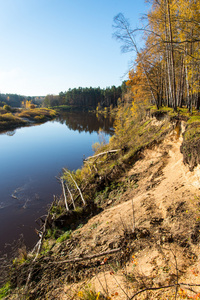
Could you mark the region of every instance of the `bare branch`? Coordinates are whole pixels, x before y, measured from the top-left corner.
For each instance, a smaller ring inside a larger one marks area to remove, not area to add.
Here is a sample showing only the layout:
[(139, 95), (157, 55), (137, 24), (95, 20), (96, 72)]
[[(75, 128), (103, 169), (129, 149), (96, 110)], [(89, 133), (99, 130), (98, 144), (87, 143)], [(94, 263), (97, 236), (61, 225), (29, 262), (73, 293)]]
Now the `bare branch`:
[(114, 149), (116, 150), (111, 150), (100, 153), (99, 154), (88, 157), (83, 161), (85, 161), (89, 160), (89, 159), (97, 157), (103, 155), (116, 152), (121, 151), (121, 149)]
[(84, 205), (86, 205), (86, 203), (84, 199), (80, 189), (78, 185), (72, 176), (71, 173), (64, 168), (64, 171), (68, 174), (69, 174), (71, 178), (75, 184), (75, 185), (77, 188), (79, 192)]
[(61, 261), (55, 262), (51, 262), (51, 264), (69, 263), (74, 262), (78, 262), (86, 260), (88, 260), (99, 257), (106, 255), (112, 254), (117, 252), (121, 251), (121, 248), (117, 248), (115, 249), (114, 249), (104, 252), (97, 254), (92, 255), (83, 257), (76, 257), (72, 259)]

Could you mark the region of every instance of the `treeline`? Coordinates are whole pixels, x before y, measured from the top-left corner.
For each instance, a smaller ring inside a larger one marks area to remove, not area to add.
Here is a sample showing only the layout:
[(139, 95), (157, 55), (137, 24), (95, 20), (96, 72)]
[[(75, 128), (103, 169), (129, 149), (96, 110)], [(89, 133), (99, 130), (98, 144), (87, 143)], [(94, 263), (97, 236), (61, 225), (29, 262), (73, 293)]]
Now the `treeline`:
[[(193, 106), (198, 110), (200, 107), (200, 2), (195, 0), (150, 0), (152, 6), (146, 17), (145, 27), (141, 28), (132, 29), (126, 18), (121, 13), (114, 18), (115, 37), (122, 42), (122, 51), (135, 51), (137, 54), (136, 64), (129, 74), (129, 79), (128, 83), (135, 99), (143, 98), (148, 99), (159, 108), (160, 106), (164, 105), (173, 107), (176, 112), (177, 106), (181, 107), (185, 104), (191, 112)], [(137, 35), (142, 32), (145, 40), (145, 46), (140, 50), (136, 42)]]
[(42, 103), (40, 102), (44, 100), (44, 97), (38, 97), (24, 96), (16, 94), (6, 94), (0, 93), (0, 107), (3, 107), (4, 105), (8, 105), (12, 107), (17, 107), (15, 108), (22, 107), (24, 102), (25, 104), (27, 101), (34, 104), (39, 105)]
[(49, 94), (45, 97), (37, 96), (39, 97), (23, 96), (15, 94), (0, 94), (0, 106), (8, 105), (12, 107), (27, 107), (24, 103), (33, 104), (37, 106), (50, 107), (61, 106), (61, 105), (79, 108), (91, 109), (95, 109), (99, 106), (99, 109), (106, 107), (116, 107), (119, 101), (122, 102), (127, 89), (125, 81), (121, 86), (115, 87), (116, 86), (108, 87), (105, 89), (101, 89), (100, 87), (96, 88), (82, 88), (82, 87), (70, 89), (64, 92), (60, 92), (59, 95), (55, 95)]
[(109, 107), (112, 105), (113, 107), (117, 106), (119, 99), (122, 100), (124, 95), (126, 91), (126, 86), (125, 81), (121, 86), (117, 87), (113, 86), (105, 89), (101, 89), (100, 87), (96, 88), (82, 88), (82, 87), (70, 89), (65, 92), (60, 92), (58, 96), (52, 95), (47, 95), (44, 100), (43, 105), (47, 107), (50, 107), (62, 105), (66, 105), (78, 107), (83, 108), (91, 108), (96, 109), (96, 107)]
[(8, 105), (12, 107), (21, 107), (21, 102), (26, 100), (27, 98), (27, 97), (15, 94), (0, 94), (0, 106)]

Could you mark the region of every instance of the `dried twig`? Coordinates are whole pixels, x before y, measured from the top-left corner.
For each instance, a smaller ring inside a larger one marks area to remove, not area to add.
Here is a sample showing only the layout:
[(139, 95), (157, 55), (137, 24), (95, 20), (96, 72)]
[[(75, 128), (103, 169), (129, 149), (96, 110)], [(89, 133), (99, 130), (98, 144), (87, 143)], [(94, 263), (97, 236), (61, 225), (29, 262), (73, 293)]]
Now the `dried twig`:
[(121, 149), (114, 149), (116, 150), (111, 150), (100, 153), (99, 154), (87, 157), (84, 161), (86, 161), (92, 158), (93, 158), (103, 155), (116, 152), (121, 151)]
[(106, 255), (112, 254), (120, 251), (121, 249), (122, 248), (117, 248), (115, 249), (114, 249), (104, 252), (97, 254), (92, 255), (83, 257), (76, 257), (72, 259), (61, 261), (55, 262), (51, 262), (51, 264), (67, 263), (76, 262), (85, 261), (83, 260), (88, 260), (99, 257)]
[(177, 284), (173, 284), (165, 286), (155, 287), (153, 287), (145, 288), (135, 293), (130, 299), (131, 300), (138, 295), (146, 291), (156, 290), (160, 290), (174, 287), (179, 288), (177, 287), (184, 286), (191, 286), (189, 287), (196, 286), (200, 286), (200, 284), (189, 284), (183, 283), (179, 283)]

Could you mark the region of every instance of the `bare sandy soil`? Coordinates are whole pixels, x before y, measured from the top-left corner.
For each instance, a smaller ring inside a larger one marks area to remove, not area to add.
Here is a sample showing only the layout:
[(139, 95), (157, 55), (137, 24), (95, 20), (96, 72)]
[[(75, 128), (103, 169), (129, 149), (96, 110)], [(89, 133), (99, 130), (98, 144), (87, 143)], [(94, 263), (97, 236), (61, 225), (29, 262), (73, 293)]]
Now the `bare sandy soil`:
[[(84, 257), (106, 253), (95, 260), (100, 264), (98, 268), (93, 266), (92, 259), (87, 263), (78, 280), (74, 283), (65, 284), (62, 289), (59, 288), (59, 299), (81, 299), (87, 288), (100, 292), (111, 299), (197, 299), (200, 292), (200, 282), (200, 166), (196, 167), (192, 173), (183, 163), (183, 158), (180, 152), (181, 138), (172, 133), (165, 138), (164, 142), (151, 149), (147, 149), (142, 153), (142, 157), (127, 174), (125, 179), (130, 178), (130, 186), (116, 202), (111, 204), (102, 212), (88, 221), (88, 223), (74, 232), (72, 241), (67, 241), (66, 245), (70, 251), (67, 258)], [(109, 251), (121, 248), (113, 258)], [(137, 186), (132, 188), (131, 181), (137, 178)], [(155, 288), (155, 290), (148, 290), (149, 286)], [(58, 291), (55, 290), (55, 295), (58, 295)]]

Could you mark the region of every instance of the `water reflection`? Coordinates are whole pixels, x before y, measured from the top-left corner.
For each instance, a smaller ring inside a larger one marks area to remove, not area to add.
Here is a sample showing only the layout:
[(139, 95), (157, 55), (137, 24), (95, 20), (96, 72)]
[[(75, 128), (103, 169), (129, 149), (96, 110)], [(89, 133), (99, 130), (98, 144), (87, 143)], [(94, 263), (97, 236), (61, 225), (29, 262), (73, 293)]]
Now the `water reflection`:
[(9, 136), (13, 136), (16, 132), (16, 130), (10, 130), (11, 131), (7, 131), (5, 134)]
[(112, 134), (113, 132), (113, 126), (114, 120), (111, 116), (107, 117), (101, 114), (97, 114), (85, 112), (78, 112), (80, 113), (74, 112), (62, 112), (59, 117), (58, 116), (56, 120), (63, 124), (66, 124), (68, 128), (74, 130), (74, 131), (78, 130), (80, 132), (90, 132), (88, 133), (98, 132), (100, 128), (107, 134)]
[(27, 247), (32, 247), (37, 240), (37, 236), (34, 231), (35, 224), (35, 220), (42, 215), (46, 213), (47, 206), (52, 202), (54, 194), (59, 195), (62, 193), (61, 187), (55, 177), (59, 175), (64, 166), (72, 170), (80, 168), (83, 163), (83, 157), (87, 157), (93, 154), (92, 145), (99, 141), (99, 129), (102, 129), (107, 140), (112, 133), (113, 119), (106, 118), (102, 115), (97, 116), (93, 114), (80, 112), (81, 113), (64, 113), (55, 120), (40, 125), (20, 128), (11, 133), (5, 134), (0, 134), (0, 252), (5, 250), (3, 245), (10, 243), (15, 239), (17, 240), (22, 233), (24, 237)]

